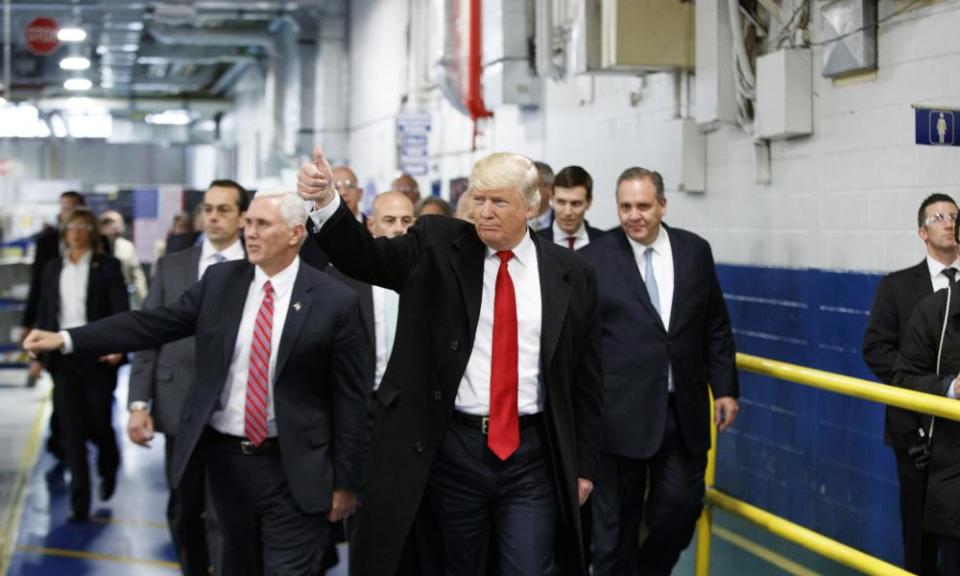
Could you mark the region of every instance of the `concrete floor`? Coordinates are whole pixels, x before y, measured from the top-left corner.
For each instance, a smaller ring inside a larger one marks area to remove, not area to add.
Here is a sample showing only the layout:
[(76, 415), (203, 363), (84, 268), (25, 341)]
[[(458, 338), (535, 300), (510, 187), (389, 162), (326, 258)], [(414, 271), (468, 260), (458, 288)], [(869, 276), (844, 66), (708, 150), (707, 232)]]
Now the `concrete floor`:
[[(114, 423), (121, 449), (122, 463), (116, 496), (108, 503), (94, 501), (92, 521), (85, 525), (66, 524), (69, 504), (64, 467), (43, 449), (49, 415), (49, 378), (42, 379), (35, 388), (26, 389), (24, 370), (0, 370), (0, 517), (3, 523), (0, 534), (3, 554), (0, 575), (18, 576), (25, 575), (166, 575), (178, 573), (166, 526), (165, 511), (167, 493), (163, 473), (163, 443), (160, 435), (150, 450), (133, 445), (125, 436), (126, 412), (115, 410)], [(842, 576), (856, 573), (776, 538), (757, 527), (721, 512), (716, 513), (710, 566), (712, 575), (791, 574), (805, 576), (821, 574)], [(695, 545), (690, 546), (673, 573), (677, 575), (693, 575)], [(122, 370), (116, 405), (125, 406), (126, 370)], [(340, 548), (342, 562), (329, 576), (347, 576), (346, 549)]]

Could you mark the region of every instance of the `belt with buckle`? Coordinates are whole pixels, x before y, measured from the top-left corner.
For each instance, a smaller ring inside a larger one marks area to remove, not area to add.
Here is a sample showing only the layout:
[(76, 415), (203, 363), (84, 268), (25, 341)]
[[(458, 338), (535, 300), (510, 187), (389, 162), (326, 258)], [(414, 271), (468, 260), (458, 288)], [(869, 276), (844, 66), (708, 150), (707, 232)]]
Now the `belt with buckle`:
[(225, 434), (208, 427), (207, 430), (207, 436), (219, 444), (235, 448), (245, 455), (254, 455), (270, 453), (276, 450), (279, 446), (278, 441), (276, 437), (271, 437), (266, 439), (258, 446), (245, 437), (234, 436)]
[[(473, 415), (458, 411), (454, 411), (452, 415), (452, 421), (457, 424), (481, 431), (484, 435), (488, 434), (490, 417), (486, 416)], [(519, 415), (519, 428), (522, 429), (534, 424), (542, 420), (542, 413)]]

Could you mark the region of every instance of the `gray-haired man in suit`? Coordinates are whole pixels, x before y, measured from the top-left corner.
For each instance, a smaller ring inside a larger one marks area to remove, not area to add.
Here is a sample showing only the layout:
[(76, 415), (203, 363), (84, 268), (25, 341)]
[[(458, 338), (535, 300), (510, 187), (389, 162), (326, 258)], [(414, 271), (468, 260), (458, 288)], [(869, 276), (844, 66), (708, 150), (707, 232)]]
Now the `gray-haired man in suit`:
[[(202, 467), (194, 466), (179, 487), (175, 488), (171, 479), (171, 464), (180, 410), (194, 375), (195, 355), (194, 337), (190, 337), (162, 346), (158, 349), (142, 351), (135, 354), (130, 377), (128, 434), (132, 442), (148, 447), (155, 430), (165, 434), (165, 458), (166, 476), (171, 492), (167, 510), (168, 521), (177, 557), (184, 575), (207, 574), (210, 563), (209, 549), (217, 549), (217, 531), (213, 531), (208, 539), (204, 514), (206, 507)], [(201, 245), (167, 255), (159, 260), (143, 307), (147, 309), (175, 303), (204, 273), (209, 266), (220, 262), (243, 259), (246, 255), (240, 237), (243, 217), (249, 203), (248, 194), (242, 186), (230, 180), (215, 180), (204, 194), (203, 207), (205, 239)]]

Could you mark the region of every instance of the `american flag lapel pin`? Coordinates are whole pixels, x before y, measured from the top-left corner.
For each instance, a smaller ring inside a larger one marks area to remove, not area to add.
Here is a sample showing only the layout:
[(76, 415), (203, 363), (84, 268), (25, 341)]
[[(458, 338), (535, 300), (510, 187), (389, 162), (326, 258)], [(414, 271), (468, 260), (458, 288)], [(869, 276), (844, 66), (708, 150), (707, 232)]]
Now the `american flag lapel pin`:
[(301, 305), (299, 302), (295, 302), (292, 307), (296, 310), (294, 311), (300, 311), (301, 307)]

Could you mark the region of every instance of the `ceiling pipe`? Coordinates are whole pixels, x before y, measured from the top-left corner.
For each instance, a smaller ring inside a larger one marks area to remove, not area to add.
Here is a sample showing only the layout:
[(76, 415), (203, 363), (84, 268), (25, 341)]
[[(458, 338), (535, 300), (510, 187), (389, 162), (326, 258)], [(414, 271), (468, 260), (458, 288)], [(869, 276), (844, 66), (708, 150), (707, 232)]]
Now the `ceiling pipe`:
[(470, 0), (470, 6), (468, 68), (468, 88), (466, 102), (473, 124), (472, 147), (475, 151), (478, 132), (478, 122), (480, 118), (492, 117), (493, 113), (486, 109), (483, 99), (481, 78), (482, 70), (482, 0)]
[(253, 46), (264, 49), (271, 57), (277, 54), (277, 41), (274, 35), (268, 32), (257, 32), (233, 30), (204, 30), (169, 26), (150, 22), (146, 28), (148, 33), (159, 43), (172, 45), (195, 46), (209, 46), (234, 47)]

